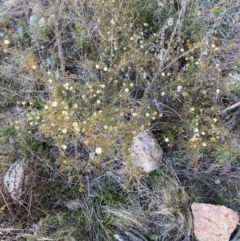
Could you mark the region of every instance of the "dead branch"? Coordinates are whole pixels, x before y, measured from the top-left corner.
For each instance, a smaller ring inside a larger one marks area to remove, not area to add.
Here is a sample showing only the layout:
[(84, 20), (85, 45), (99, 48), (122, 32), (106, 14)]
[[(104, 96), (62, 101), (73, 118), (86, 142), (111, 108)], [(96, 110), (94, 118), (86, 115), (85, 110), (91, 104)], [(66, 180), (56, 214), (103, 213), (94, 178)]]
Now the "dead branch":
[(61, 75), (64, 76), (65, 74), (65, 61), (63, 52), (62, 47), (62, 43), (61, 38), (58, 27), (58, 23), (61, 16), (61, 13), (63, 9), (64, 5), (64, 0), (61, 0), (58, 15), (55, 21), (54, 20), (55, 33), (56, 45), (58, 49), (58, 54), (60, 61), (60, 65)]
[(225, 114), (229, 111), (235, 108), (240, 106), (240, 101), (238, 101), (238, 102), (228, 107), (222, 111), (222, 114)]

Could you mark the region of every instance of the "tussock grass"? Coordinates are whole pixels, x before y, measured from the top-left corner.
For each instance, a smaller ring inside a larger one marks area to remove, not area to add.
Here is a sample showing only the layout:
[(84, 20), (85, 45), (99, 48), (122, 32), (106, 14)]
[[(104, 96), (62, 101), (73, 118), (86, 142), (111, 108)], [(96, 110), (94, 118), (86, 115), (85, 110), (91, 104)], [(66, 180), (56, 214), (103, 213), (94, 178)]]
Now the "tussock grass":
[(164, 240), (168, 240), (171, 238), (175, 240), (181, 240), (185, 238), (189, 238), (192, 234), (192, 218), (189, 206), (190, 198), (176, 178), (169, 173), (167, 174), (157, 172), (149, 176), (147, 182), (158, 180), (153, 186), (149, 186), (143, 183), (135, 189), (138, 189), (137, 196), (133, 191), (129, 193), (127, 206), (120, 205), (119, 207), (115, 208), (106, 207), (106, 211), (111, 213), (114, 218), (113, 224), (120, 230), (123, 230), (131, 228), (139, 230), (147, 235), (151, 240), (155, 240), (159, 239)]

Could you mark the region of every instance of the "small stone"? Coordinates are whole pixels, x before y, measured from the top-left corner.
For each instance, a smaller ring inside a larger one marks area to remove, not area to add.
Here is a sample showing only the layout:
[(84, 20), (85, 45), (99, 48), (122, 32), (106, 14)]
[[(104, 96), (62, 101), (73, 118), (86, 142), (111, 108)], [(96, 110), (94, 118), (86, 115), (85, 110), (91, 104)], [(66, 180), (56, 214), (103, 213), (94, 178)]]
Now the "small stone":
[(95, 153), (94, 152), (90, 152), (89, 154), (89, 158), (90, 160), (94, 160), (95, 158)]
[(12, 164), (5, 175), (4, 178), (3, 182), (6, 189), (12, 198), (19, 201), (21, 197), (23, 191), (24, 177), (24, 158), (23, 160), (19, 160)]
[(235, 74), (231, 76), (232, 81), (233, 80), (238, 81), (240, 82), (240, 74)]
[(6, 8), (11, 8), (16, 6), (19, 2), (19, 0), (6, 0), (8, 1), (4, 1), (3, 6), (8, 7)]
[(219, 185), (220, 183), (221, 185), (221, 180), (217, 179), (215, 182), (215, 184)]
[(40, 28), (43, 27), (44, 27), (45, 23), (45, 19), (43, 18), (41, 18), (38, 22), (38, 24)]
[(194, 225), (194, 233), (198, 241), (228, 241), (232, 233), (236, 228), (239, 221), (239, 217), (237, 213), (230, 209), (224, 206), (208, 204), (200, 203), (192, 203), (191, 207), (193, 215)]
[(81, 203), (79, 198), (73, 200), (71, 200), (64, 203), (64, 207), (65, 205), (68, 209), (69, 210), (73, 211), (77, 210), (83, 206)]
[(162, 150), (158, 143), (156, 139), (150, 131), (145, 131), (138, 134), (138, 135), (133, 138), (133, 143), (132, 143), (130, 156), (132, 160), (132, 163), (133, 167), (140, 167), (147, 173), (149, 173), (159, 168), (160, 165), (162, 161)]
[(29, 19), (30, 26), (35, 27), (37, 27), (38, 23), (37, 25), (37, 20), (38, 20), (36, 15), (31, 15)]

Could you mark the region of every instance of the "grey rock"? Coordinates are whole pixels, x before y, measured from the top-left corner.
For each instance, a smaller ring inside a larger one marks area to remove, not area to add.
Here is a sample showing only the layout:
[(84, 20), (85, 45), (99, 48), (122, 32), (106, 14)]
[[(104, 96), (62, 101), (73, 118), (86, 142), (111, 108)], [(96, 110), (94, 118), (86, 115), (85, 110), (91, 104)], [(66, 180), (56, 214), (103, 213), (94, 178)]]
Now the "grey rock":
[(235, 74), (231, 76), (230, 75), (228, 83), (230, 86), (231, 87), (237, 86), (236, 87), (240, 85), (240, 74)]
[(45, 19), (43, 18), (41, 18), (38, 22), (38, 24), (40, 28), (43, 27), (44, 27), (45, 23)]
[(4, 177), (4, 178), (3, 182), (6, 189), (10, 195), (14, 200), (20, 201), (21, 196), (23, 192), (24, 178), (24, 159), (20, 160), (19, 160), (12, 164), (6, 173)]
[(38, 22), (38, 17), (35, 15), (31, 15), (29, 21), (31, 27), (37, 27), (38, 25), (37, 20)]
[(239, 81), (240, 83), (240, 74), (235, 74), (229, 77), (233, 80)]
[(3, 6), (8, 7), (6, 8), (11, 8), (16, 6), (19, 2), (19, 0), (6, 0), (8, 1), (3, 1)]
[(17, 31), (16, 31), (18, 35), (22, 37), (23, 35), (23, 27), (19, 26), (17, 29)]
[(81, 203), (79, 198), (72, 200), (65, 202), (64, 201), (64, 206), (66, 206), (69, 210), (74, 211), (79, 209), (83, 207), (83, 204)]
[(147, 173), (149, 173), (157, 169), (161, 165), (163, 152), (156, 139), (153, 135), (151, 131), (145, 131), (138, 134), (138, 135), (133, 138), (133, 143), (132, 143), (130, 156), (132, 161), (132, 166), (138, 168), (136, 167), (140, 167)]

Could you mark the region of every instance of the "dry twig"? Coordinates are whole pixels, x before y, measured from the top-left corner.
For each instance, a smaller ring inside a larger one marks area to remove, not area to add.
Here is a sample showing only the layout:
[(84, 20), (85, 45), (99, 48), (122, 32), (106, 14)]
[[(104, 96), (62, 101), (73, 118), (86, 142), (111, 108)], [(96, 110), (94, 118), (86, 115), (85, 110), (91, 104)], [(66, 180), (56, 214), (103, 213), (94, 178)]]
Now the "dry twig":
[(63, 52), (62, 47), (62, 43), (58, 27), (58, 22), (61, 16), (61, 13), (63, 9), (64, 5), (64, 0), (61, 0), (59, 10), (58, 15), (55, 21), (54, 20), (55, 34), (56, 43), (58, 50), (58, 54), (60, 61), (60, 65), (61, 75), (64, 76), (65, 74), (65, 61)]
[(240, 101), (238, 101), (238, 102), (228, 107), (222, 111), (222, 114), (225, 114), (229, 111), (240, 106)]

